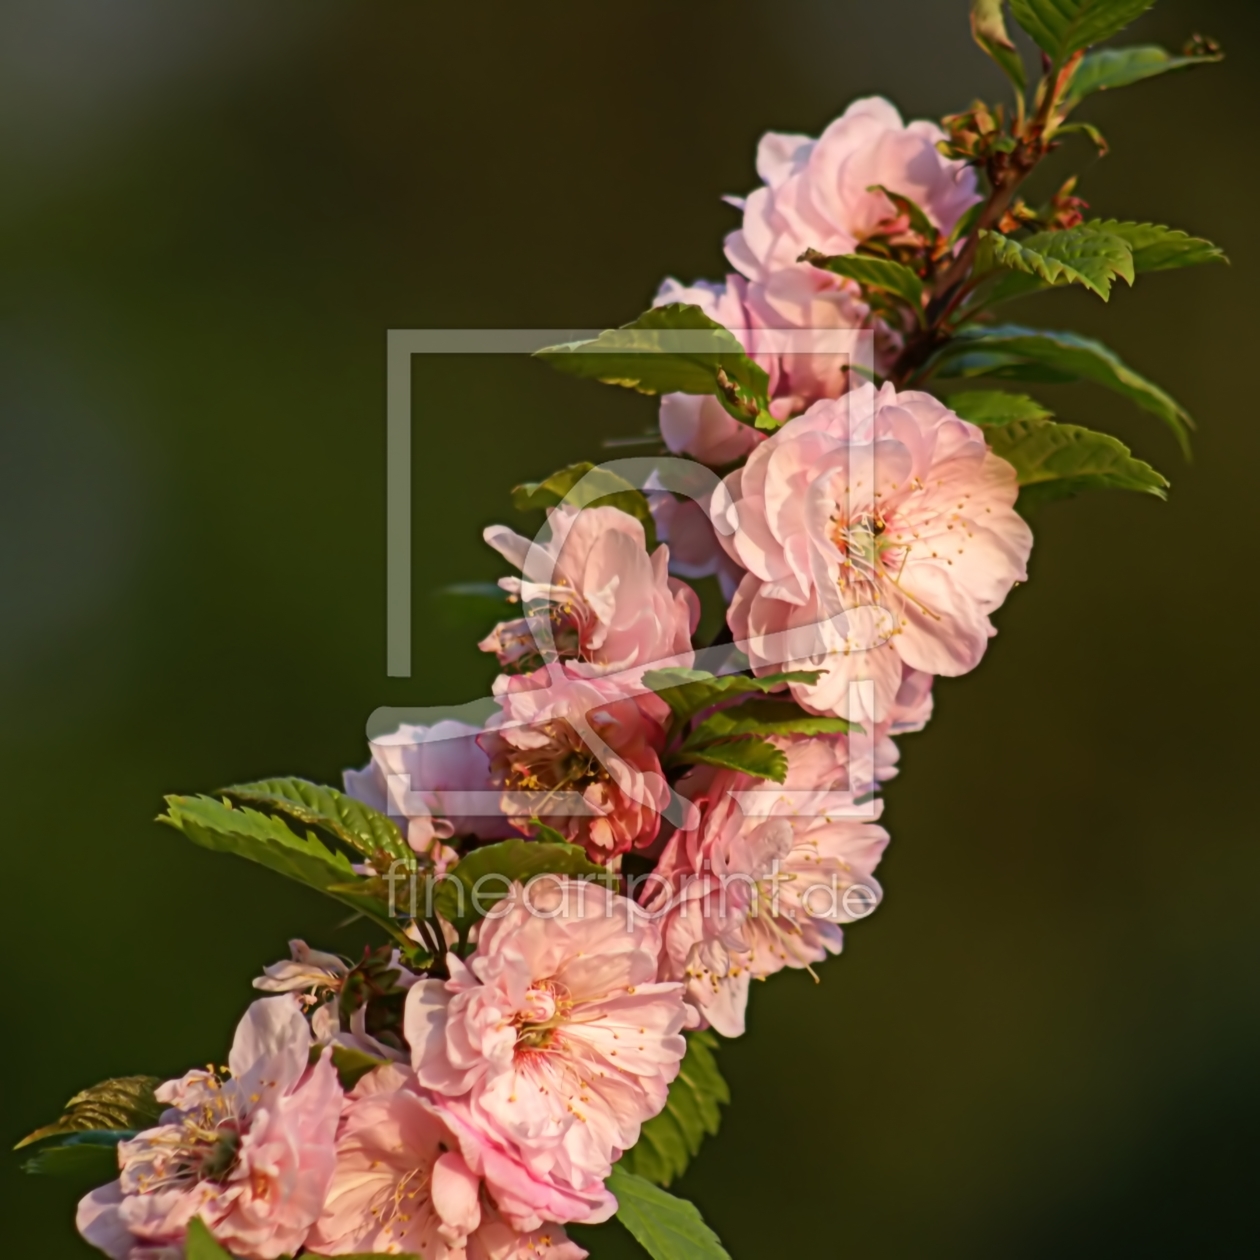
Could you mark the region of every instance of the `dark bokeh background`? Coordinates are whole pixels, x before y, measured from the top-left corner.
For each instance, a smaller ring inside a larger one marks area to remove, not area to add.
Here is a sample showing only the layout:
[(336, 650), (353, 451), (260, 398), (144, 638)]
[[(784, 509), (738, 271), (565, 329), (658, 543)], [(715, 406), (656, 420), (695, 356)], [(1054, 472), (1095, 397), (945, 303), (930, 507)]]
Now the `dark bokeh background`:
[[(883, 0), (435, 6), (11, 0), (0, 13), (0, 471), (0, 726), (4, 770), (4, 1134), (16, 1140), (85, 1083), (130, 1070), (174, 1074), (222, 1053), (260, 965), (282, 955), (289, 935), (348, 949), (333, 905), (152, 825), (163, 795), (284, 771), (330, 780), (365, 756), (363, 722), (375, 706), (471, 699), (491, 677), (470, 639), (436, 620), (424, 591), (502, 572), (478, 534), (503, 514), (507, 488), (651, 425), (651, 401), (558, 377), (525, 360), (425, 362), (415, 373), (416, 678), (387, 680), (384, 661), (384, 350), (389, 327), (597, 327), (637, 314), (662, 276), (720, 276), (722, 236), (736, 221), (718, 195), (751, 188), (755, 139), (767, 127), (815, 133), (855, 96), (881, 90), (912, 116), (938, 116), (1003, 87), (968, 37), (965, 0)], [(1103, 161), (1075, 141), (1068, 153), (1097, 212), (1183, 226), (1225, 244), (1235, 266), (1147, 277), (1106, 307), (1085, 293), (1051, 294), (1027, 315), (1099, 335), (1185, 402), (1202, 424), (1190, 467), (1158, 425), (1105, 393), (1063, 388), (1051, 399), (1065, 417), (1119, 432), (1174, 479), (1171, 504), (1104, 495), (1044, 511), (1029, 585), (1013, 594), (981, 670), (940, 686), (936, 722), (905, 743), (904, 774), (889, 791), (888, 902), (814, 984), (794, 974), (754, 993), (750, 1034), (722, 1054), (738, 1105), (683, 1183), (737, 1256), (889, 1257), (1232, 1256), (1252, 1253), (1260, 1107), (1254, 774), (1257, 422), (1254, 392), (1259, 12), (1224, 0), (1165, 0), (1132, 34), (1176, 47), (1195, 29), (1223, 40), (1227, 62), (1097, 99), (1088, 110), (1114, 145)], [(19, 1174), (4, 1166), (4, 1255), (87, 1256), (72, 1234), (70, 1188)], [(617, 1229), (597, 1235), (596, 1260), (631, 1254)]]

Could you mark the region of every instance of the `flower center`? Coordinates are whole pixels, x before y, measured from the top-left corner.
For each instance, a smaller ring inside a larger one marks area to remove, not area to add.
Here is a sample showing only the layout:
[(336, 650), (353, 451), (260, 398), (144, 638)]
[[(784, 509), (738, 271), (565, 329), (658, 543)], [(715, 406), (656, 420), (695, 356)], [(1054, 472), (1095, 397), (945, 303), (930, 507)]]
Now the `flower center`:
[(574, 1003), (564, 985), (554, 980), (545, 980), (534, 983), (527, 992), (521, 1007), (516, 1013), (512, 1021), (516, 1031), (515, 1051), (517, 1055), (547, 1051), (552, 1047), (560, 1027), (568, 1021)]
[[(608, 780), (609, 775), (599, 761), (585, 746), (567, 721), (557, 720), (542, 727), (550, 739), (547, 745), (537, 749), (514, 749), (504, 785), (511, 791), (545, 792), (549, 795), (564, 790), (583, 791), (592, 784)], [(541, 814), (545, 799), (534, 811)]]

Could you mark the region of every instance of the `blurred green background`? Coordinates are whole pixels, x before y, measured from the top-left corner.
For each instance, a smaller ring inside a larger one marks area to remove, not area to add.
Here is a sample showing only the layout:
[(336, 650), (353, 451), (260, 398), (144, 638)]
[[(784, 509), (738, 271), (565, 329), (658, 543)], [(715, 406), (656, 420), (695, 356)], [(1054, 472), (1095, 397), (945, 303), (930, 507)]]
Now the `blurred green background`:
[[(415, 678), (387, 680), (384, 659), (384, 339), (390, 327), (603, 327), (639, 313), (664, 275), (721, 277), (721, 239), (737, 218), (718, 196), (752, 188), (754, 143), (766, 128), (816, 133), (855, 96), (882, 91), (911, 116), (939, 116), (1004, 88), (968, 36), (965, 0), (447, 5), (10, 0), (0, 12), (0, 470), (0, 733), (5, 774), (3, 1132), (15, 1141), (85, 1083), (128, 1071), (173, 1075), (223, 1053), (256, 973), (298, 933), (321, 947), (353, 947), (335, 905), (153, 825), (163, 796), (286, 771), (328, 781), (365, 758), (364, 721), (377, 705), (458, 702), (484, 692), (492, 673), (470, 638), (437, 618), (426, 591), (503, 572), (479, 531), (505, 514), (507, 489), (653, 424), (650, 400), (562, 378), (524, 359), (428, 360), (415, 369)], [(1019, 315), (1101, 336), (1190, 407), (1202, 426), (1189, 467), (1157, 424), (1107, 394), (1066, 387), (1046, 395), (1064, 417), (1118, 432), (1174, 479), (1171, 503), (1099, 495), (1042, 512), (1029, 585), (1012, 594), (984, 665), (968, 680), (941, 683), (932, 728), (904, 741), (904, 772), (888, 793), (887, 903), (813, 983), (796, 973), (754, 993), (750, 1035), (722, 1053), (737, 1105), (683, 1183), (737, 1257), (1227, 1256), (1255, 1254), (1260, 849), (1253, 804), (1256, 598), (1248, 556), (1257, 526), (1256, 152), (1260, 10), (1224, 0), (1164, 0), (1129, 37), (1178, 47), (1196, 29), (1224, 42), (1226, 63), (1099, 98), (1087, 110), (1114, 146), (1105, 160), (1077, 140), (1056, 160), (1101, 215), (1164, 221), (1222, 242), (1234, 267), (1149, 276), (1105, 306), (1086, 293), (1053, 293)], [(12, 1158), (3, 1171), (5, 1255), (87, 1256), (72, 1232), (70, 1187), (20, 1175)], [(586, 1237), (600, 1260), (634, 1252), (615, 1226)]]

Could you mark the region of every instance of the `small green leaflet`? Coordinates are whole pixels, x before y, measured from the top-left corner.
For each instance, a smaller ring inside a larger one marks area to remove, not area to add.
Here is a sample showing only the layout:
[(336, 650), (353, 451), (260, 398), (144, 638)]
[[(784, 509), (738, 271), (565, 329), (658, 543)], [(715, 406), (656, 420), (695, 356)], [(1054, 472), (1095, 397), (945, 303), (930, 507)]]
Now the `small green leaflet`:
[(231, 1254), (218, 1243), (200, 1218), (196, 1217), (189, 1222), (185, 1245), (185, 1260), (232, 1260)]
[(330, 850), (311, 831), (300, 837), (279, 819), (247, 808), (237, 808), (210, 797), (167, 796), (168, 812), (157, 820), (180, 831), (196, 844), (214, 851), (231, 853), (250, 860), (335, 898), (368, 917), (404, 944), (411, 944), (389, 916), (389, 907), (378, 885), (356, 873), (346, 855)]
[(14, 1149), (48, 1138), (91, 1131), (137, 1130), (151, 1127), (157, 1123), (164, 1108), (156, 1099), (153, 1091), (162, 1081), (157, 1077), (138, 1075), (106, 1080), (79, 1092), (66, 1103), (62, 1115), (56, 1122), (39, 1128), (21, 1140)]
[(122, 1130), (91, 1130), (60, 1135), (41, 1146), (21, 1166), (29, 1174), (58, 1176), (102, 1183), (118, 1175), (117, 1145), (120, 1141), (134, 1137), (136, 1129)]
[(993, 264), (1035, 275), (1052, 285), (1079, 283), (1108, 301), (1113, 278), (1119, 277), (1131, 284), (1134, 277), (1134, 264), (1130, 248), (1124, 239), (1090, 225), (1080, 225), (1070, 229), (1040, 233), (1018, 240), (990, 230), (981, 230), (982, 247), (976, 265), (983, 270)]
[(971, 29), (973, 37), (982, 50), (994, 60), (1007, 76), (1021, 95), (1025, 89), (1025, 71), (1021, 56), (1010, 38), (1005, 25), (1003, 10), (1003, 0), (972, 0), (970, 14)]
[(544, 348), (535, 354), (567, 374), (631, 388), (646, 394), (682, 393), (715, 395), (735, 418), (753, 424), (768, 407), (769, 376), (747, 356), (736, 336), (694, 306), (676, 303), (652, 308), (632, 322), (593, 339)]
[(416, 855), (390, 819), (369, 806), (331, 787), (315, 784), (299, 778), (276, 778), (224, 788), (220, 794), (270, 812), (278, 812), (302, 824), (318, 827), (382, 868), (387, 868), (391, 862), (401, 862), (409, 870), (416, 866)]
[(687, 721), (705, 708), (740, 694), (769, 693), (791, 682), (815, 683), (823, 671), (794, 671), (755, 678), (740, 674), (716, 676), (702, 670), (671, 668), (644, 672), (643, 685), (659, 694), (680, 721)]
[(786, 754), (766, 740), (754, 737), (742, 737), (731, 740), (711, 742), (694, 745), (689, 744), (672, 757), (673, 763), (710, 765), (781, 783), (785, 782), (788, 766)]
[(506, 896), (513, 881), (525, 884), (538, 875), (549, 874), (605, 880), (609, 878), (608, 870), (590, 862), (581, 846), (537, 840), (509, 839), (473, 850), (448, 870), (435, 885), (434, 907), (442, 918), (454, 926), (462, 938), (496, 904)]
[(730, 1260), (729, 1255), (694, 1205), (676, 1197), (618, 1164), (614, 1166), (607, 1183), (619, 1202), (617, 1218), (654, 1260)]
[(541, 482), (518, 485), (512, 492), (512, 506), (522, 511), (547, 508), (563, 502), (576, 509), (597, 506), (615, 507), (640, 521), (645, 531), (646, 548), (650, 551), (656, 548), (655, 525), (646, 496), (618, 474), (588, 462), (581, 462), (569, 466), (553, 474)]
[(1122, 87), (1174, 70), (1221, 61), (1223, 55), (1208, 53), (1193, 55), (1177, 56), (1154, 44), (1124, 48), (1105, 48), (1088, 53), (1079, 64), (1070, 84), (1066, 105), (1073, 109), (1084, 97), (1095, 92)]
[(721, 1106), (730, 1103), (729, 1089), (718, 1068), (714, 1053), (719, 1043), (712, 1032), (698, 1031), (687, 1035), (688, 1047), (677, 1078), (671, 1084), (665, 1109), (643, 1125), (638, 1143), (622, 1157), (620, 1167), (665, 1188), (685, 1171), (691, 1159), (697, 1155), (706, 1136), (716, 1136), (721, 1122)]
[(1131, 250), (1134, 270), (1139, 273), (1184, 267), (1216, 262), (1229, 262), (1221, 249), (1208, 240), (1190, 236), (1184, 232), (1160, 225), (1106, 220), (1089, 222), (1083, 226), (1123, 239)]
[(949, 395), (943, 400), (949, 408), (962, 418), (983, 427), (993, 427), (1007, 424), (1017, 420), (1037, 420), (1050, 418), (1054, 414), (1026, 395), (1001, 391), (986, 390), (982, 391), (966, 391)]
[(843, 719), (809, 714), (793, 701), (786, 699), (751, 699), (729, 708), (720, 709), (712, 714), (688, 736), (683, 748), (688, 748), (716, 740), (745, 735), (789, 735), (793, 734), (816, 735), (844, 733), (851, 729), (851, 724)]
[(1073, 425), (1040, 420), (1014, 422), (994, 430), (988, 439), (991, 449), (1014, 466), (1019, 477), (1021, 506), (1067, 497), (1086, 489), (1126, 489), (1149, 493), (1165, 499), (1168, 481), (1151, 466), (1133, 457), (1128, 448), (1115, 437)]
[(930, 362), (929, 367), (943, 376), (993, 376), (1011, 380), (1087, 381), (1118, 392), (1144, 410), (1161, 418), (1177, 437), (1184, 452), (1189, 454), (1189, 431), (1194, 425), (1188, 413), (1167, 393), (1133, 371), (1103, 344), (1070, 332), (1037, 329), (1014, 325), (965, 327)]
[(894, 260), (854, 254), (828, 256), (811, 249), (802, 254), (798, 261), (808, 262), (818, 268), (854, 280), (865, 288), (888, 292), (902, 299), (912, 308), (921, 323), (923, 316), (923, 282), (910, 268)]
[(1104, 40), (1120, 31), (1153, 5), (1154, 0), (1011, 0), (1011, 12), (1020, 25), (1057, 64), (1062, 64), (1072, 53)]
[[(353, 1047), (341, 1045), (333, 1045), (331, 1053), (331, 1059), (342, 1087), (347, 1092), (354, 1088), (360, 1079), (375, 1068), (382, 1066), (388, 1061)], [(317, 1061), (323, 1051), (318, 1047), (311, 1047), (311, 1062)]]

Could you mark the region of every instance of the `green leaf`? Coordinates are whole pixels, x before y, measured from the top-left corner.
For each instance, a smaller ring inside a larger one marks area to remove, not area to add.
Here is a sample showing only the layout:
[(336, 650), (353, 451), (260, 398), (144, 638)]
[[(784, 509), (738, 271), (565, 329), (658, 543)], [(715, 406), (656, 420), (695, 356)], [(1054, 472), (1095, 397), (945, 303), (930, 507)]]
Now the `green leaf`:
[(672, 758), (673, 762), (681, 764), (704, 764), (732, 770), (781, 783), (785, 782), (788, 766), (786, 754), (766, 740), (753, 737), (741, 737), (725, 742), (715, 742), (694, 746), (689, 743)]
[(512, 492), (512, 506), (522, 511), (547, 508), (563, 502), (576, 509), (598, 506), (615, 507), (638, 520), (643, 525), (647, 550), (654, 550), (657, 542), (654, 522), (647, 499), (643, 492), (615, 473), (588, 462), (581, 462), (569, 466), (553, 474), (541, 482), (518, 485)]
[(661, 696), (680, 721), (686, 721), (707, 707), (741, 694), (769, 693), (791, 682), (815, 683), (823, 671), (793, 671), (754, 678), (741, 674), (715, 676), (703, 670), (670, 668), (644, 672), (643, 684)]
[(1020, 95), (1025, 91), (1025, 71), (1021, 56), (1010, 38), (1005, 25), (1003, 10), (1003, 0), (972, 0), (970, 18), (973, 37), (982, 50), (995, 61), (1011, 81)]
[(232, 1260), (231, 1254), (219, 1244), (199, 1217), (195, 1217), (189, 1222), (185, 1245), (185, 1260)]
[(1154, 0), (1011, 0), (1011, 12), (1020, 25), (1055, 62), (1061, 64), (1074, 52), (1104, 40), (1120, 31), (1153, 5)]
[(1077, 68), (1070, 84), (1066, 104), (1069, 109), (1074, 108), (1085, 97), (1095, 92), (1122, 87), (1174, 70), (1220, 61), (1224, 55), (1211, 53), (1177, 56), (1154, 44), (1124, 48), (1100, 49), (1087, 54)]
[(677, 392), (716, 396), (734, 417), (750, 424), (767, 408), (769, 381), (766, 372), (746, 355), (737, 337), (694, 306), (675, 303), (652, 308), (633, 322), (589, 340), (547, 347), (535, 354), (565, 373), (654, 394)]
[(729, 1089), (718, 1068), (714, 1054), (718, 1046), (717, 1038), (709, 1031), (696, 1031), (687, 1036), (688, 1047), (677, 1078), (671, 1084), (665, 1109), (643, 1125), (638, 1143), (622, 1157), (619, 1165), (625, 1170), (665, 1188), (684, 1172), (691, 1159), (697, 1155), (706, 1136), (716, 1136), (721, 1122), (721, 1106), (730, 1103)]
[(996, 427), (1018, 420), (1037, 420), (1050, 418), (1054, 414), (1026, 395), (1000, 391), (985, 390), (981, 391), (969, 391), (951, 394), (944, 399), (945, 404), (960, 417), (983, 427)]
[(650, 1182), (626, 1170), (619, 1164), (614, 1166), (607, 1183), (619, 1202), (617, 1218), (654, 1260), (730, 1260), (730, 1256), (692, 1203), (677, 1198)]
[(506, 896), (513, 881), (525, 884), (541, 874), (555, 874), (574, 877), (609, 878), (608, 870), (590, 861), (581, 846), (538, 840), (509, 839), (473, 850), (453, 866), (435, 885), (434, 905), (438, 913), (464, 937), (472, 926), (487, 914), (491, 907)]
[(1129, 489), (1166, 498), (1167, 480), (1149, 465), (1133, 457), (1128, 448), (1115, 437), (1077, 426), (1045, 420), (1016, 421), (994, 430), (988, 439), (992, 450), (1015, 467), (1021, 488), (1020, 505), (1071, 496), (1085, 489)]
[(376, 922), (392, 935), (406, 941), (389, 915), (389, 907), (377, 884), (358, 875), (345, 855), (328, 849), (312, 832), (300, 837), (279, 819), (247, 808), (238, 808), (210, 797), (167, 796), (168, 812), (157, 820), (180, 831), (196, 844), (214, 851), (231, 853), (259, 864), (335, 898)]
[(31, 1174), (67, 1177), (99, 1184), (109, 1180), (118, 1174), (117, 1146), (119, 1141), (133, 1137), (136, 1129), (121, 1130), (90, 1130), (61, 1135), (47, 1142), (34, 1152), (22, 1165), (23, 1171)]
[[(335, 1044), (332, 1048), (331, 1058), (342, 1088), (348, 1092), (368, 1073), (378, 1067), (385, 1065), (389, 1061), (353, 1047)], [(322, 1051), (317, 1047), (312, 1047), (311, 1058), (316, 1061)]]
[(688, 736), (683, 748), (696, 747), (713, 741), (751, 734), (767, 736), (796, 734), (813, 735), (844, 733), (852, 729), (852, 723), (836, 717), (822, 717), (807, 713), (791, 699), (752, 699), (732, 707), (715, 711)]
[(162, 1081), (157, 1077), (137, 1075), (108, 1079), (79, 1092), (66, 1103), (62, 1115), (56, 1122), (39, 1128), (21, 1140), (14, 1149), (51, 1137), (91, 1131), (140, 1130), (156, 1125), (164, 1108), (156, 1099), (153, 1091)]
[(888, 292), (902, 299), (912, 308), (919, 319), (923, 319), (923, 282), (909, 267), (896, 261), (856, 254), (833, 255), (829, 256), (811, 249), (804, 252), (798, 261), (806, 261), (818, 268), (854, 280), (865, 288)]
[(1015, 325), (972, 326), (961, 331), (932, 359), (930, 366), (944, 376), (994, 376), (1006, 379), (1060, 382), (1087, 381), (1121, 394), (1142, 409), (1162, 419), (1175, 434), (1184, 452), (1189, 453), (1188, 435), (1193, 423), (1187, 412), (1164, 391), (1136, 373), (1101, 343), (1070, 332), (1036, 329)]
[(1134, 270), (1140, 273), (1218, 262), (1229, 262), (1221, 248), (1203, 238), (1192, 237), (1182, 231), (1155, 224), (1105, 220), (1090, 222), (1087, 226), (1124, 240), (1131, 250)]
[(221, 792), (234, 800), (256, 805), (266, 810), (278, 812), (303, 824), (320, 828), (365, 857), (380, 869), (387, 869), (391, 862), (401, 862), (409, 870), (416, 867), (416, 856), (392, 820), (369, 806), (329, 786), (319, 785), (297, 778), (276, 778), (228, 787)]
[(1134, 277), (1134, 266), (1130, 248), (1123, 239), (1088, 225), (1080, 225), (1068, 230), (1040, 232), (1019, 241), (990, 230), (981, 230), (982, 247), (976, 265), (983, 270), (991, 263), (1034, 275), (1052, 285), (1079, 283), (1108, 301), (1113, 278), (1119, 276), (1131, 284)]

